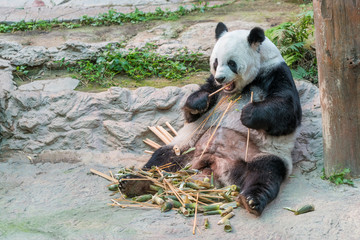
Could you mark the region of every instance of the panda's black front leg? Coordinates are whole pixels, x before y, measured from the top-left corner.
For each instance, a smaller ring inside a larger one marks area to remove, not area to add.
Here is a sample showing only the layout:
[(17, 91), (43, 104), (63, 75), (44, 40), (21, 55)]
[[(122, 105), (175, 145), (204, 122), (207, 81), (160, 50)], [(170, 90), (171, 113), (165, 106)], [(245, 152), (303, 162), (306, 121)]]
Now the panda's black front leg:
[(238, 183), (236, 183), (240, 185), (241, 192), (237, 200), (239, 203), (251, 213), (257, 215), (255, 216), (260, 216), (267, 204), (271, 202), (278, 194), (281, 184), (284, 180), (286, 175), (286, 168), (282, 160), (278, 157), (274, 155), (266, 155), (255, 158), (251, 162), (247, 163), (246, 169), (240, 178)]
[(293, 99), (290, 97), (282, 98), (284, 97), (270, 97), (260, 102), (249, 103), (243, 107), (241, 116), (241, 120), (244, 126), (254, 129), (260, 129), (265, 130), (268, 134), (276, 136), (284, 135), (289, 134), (295, 131), (296, 127), (300, 124), (301, 120), (301, 108), (296, 106)]
[(218, 93), (213, 96), (209, 97), (209, 94), (216, 91), (221, 86), (217, 86), (214, 79), (212, 75), (207, 79), (207, 83), (201, 86), (199, 90), (191, 94), (188, 98), (183, 108), (185, 116), (185, 119), (188, 123), (196, 121), (203, 114), (215, 105), (216, 102), (218, 97)]
[[(154, 165), (158, 167), (168, 164), (163, 170), (170, 172), (175, 172), (180, 169), (184, 167), (191, 158), (194, 153), (190, 153), (183, 155), (177, 156), (173, 150), (173, 146), (168, 145), (160, 148), (156, 150), (149, 160), (142, 169), (146, 171), (151, 169)], [(138, 181), (134, 180), (125, 180), (130, 178), (132, 179), (141, 178), (143, 177), (131, 174), (119, 179), (119, 185), (120, 191), (124, 194), (129, 197), (137, 196), (151, 192), (150, 186), (152, 181), (147, 181), (142, 179)]]

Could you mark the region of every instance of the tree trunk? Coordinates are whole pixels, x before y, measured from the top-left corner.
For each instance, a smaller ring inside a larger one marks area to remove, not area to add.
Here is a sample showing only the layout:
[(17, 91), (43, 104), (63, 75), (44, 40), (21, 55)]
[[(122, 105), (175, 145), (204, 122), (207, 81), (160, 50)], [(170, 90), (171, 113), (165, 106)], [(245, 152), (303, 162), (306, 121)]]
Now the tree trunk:
[(313, 0), (315, 24), (316, 47), (319, 79), (320, 98), (322, 110), (324, 153), (324, 160), (325, 174), (328, 176), (345, 168), (350, 168), (352, 176), (356, 177), (360, 175), (360, 67), (360, 0)]

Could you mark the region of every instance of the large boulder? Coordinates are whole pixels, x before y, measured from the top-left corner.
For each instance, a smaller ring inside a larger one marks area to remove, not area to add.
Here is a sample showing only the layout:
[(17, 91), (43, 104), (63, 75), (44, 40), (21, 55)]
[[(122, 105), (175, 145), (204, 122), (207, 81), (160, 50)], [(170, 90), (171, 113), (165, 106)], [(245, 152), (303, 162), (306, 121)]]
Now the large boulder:
[(133, 91), (126, 89), (114, 87), (103, 93), (88, 93), (68, 90), (57, 92), (14, 90), (4, 111), (4, 118), (0, 120), (0, 126), (13, 134), (9, 137), (4, 137), (1, 142), (0, 147), (2, 151), (18, 150), (39, 153), (45, 150), (79, 150), (84, 149), (102, 152), (116, 150), (124, 152), (142, 153), (145, 148), (143, 141), (146, 137), (154, 138), (147, 126), (160, 125), (165, 126), (165, 122), (170, 122), (176, 129), (180, 128), (183, 122), (183, 117), (181, 113), (181, 108), (187, 96), (196, 89), (198, 85), (189, 85), (183, 88), (173, 87), (168, 87), (160, 89), (145, 87)]

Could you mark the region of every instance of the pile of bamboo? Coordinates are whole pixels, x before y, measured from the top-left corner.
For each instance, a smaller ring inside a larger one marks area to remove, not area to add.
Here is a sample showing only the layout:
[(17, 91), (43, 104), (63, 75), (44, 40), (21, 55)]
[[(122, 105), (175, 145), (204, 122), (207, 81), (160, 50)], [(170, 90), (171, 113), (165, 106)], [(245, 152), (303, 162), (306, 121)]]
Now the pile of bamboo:
[[(194, 225), (193, 234), (197, 226), (197, 214), (201, 213), (204, 215), (220, 215), (223, 217), (217, 224), (224, 224), (224, 230), (228, 232), (232, 230), (229, 220), (235, 214), (231, 211), (238, 206), (234, 198), (240, 193), (238, 187), (234, 185), (218, 189), (214, 185), (213, 175), (209, 176), (202, 175), (196, 170), (190, 169), (190, 165), (174, 173), (166, 172), (161, 170), (171, 166), (169, 164), (146, 171), (123, 168), (116, 174), (109, 176), (95, 170), (91, 169), (92, 172), (101, 176), (112, 182), (108, 187), (115, 194), (119, 192), (121, 197), (111, 199), (112, 203), (109, 205), (124, 208), (157, 208), (164, 212), (174, 210), (187, 217), (194, 217)], [(118, 187), (118, 179), (129, 174), (141, 177), (132, 179), (126, 178), (126, 181), (150, 181), (150, 192), (147, 192), (140, 196), (132, 198), (128, 198), (121, 193)], [(208, 219), (204, 224), (205, 229), (209, 226)]]

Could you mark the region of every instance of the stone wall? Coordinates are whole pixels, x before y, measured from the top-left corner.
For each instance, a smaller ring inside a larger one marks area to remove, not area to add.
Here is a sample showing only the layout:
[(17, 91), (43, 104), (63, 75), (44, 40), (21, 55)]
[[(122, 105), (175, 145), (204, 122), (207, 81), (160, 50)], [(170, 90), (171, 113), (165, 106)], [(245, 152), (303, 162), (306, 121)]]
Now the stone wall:
[(105, 92), (97, 93), (88, 93), (71, 90), (63, 90), (58, 92), (37, 90), (14, 90), (8, 93), (6, 103), (1, 105), (2, 117), (0, 121), (2, 140), (0, 146), (1, 151), (20, 150), (37, 153), (47, 150), (76, 150), (85, 149), (103, 152), (115, 150), (126, 152), (142, 153), (144, 149), (143, 139), (149, 136), (153, 137), (147, 127), (155, 125), (164, 125), (168, 120), (176, 129), (181, 127), (183, 120), (181, 108), (186, 97), (198, 87), (193, 84), (182, 88), (174, 87), (168, 87), (161, 89), (146, 87), (140, 88), (132, 91), (127, 89), (113, 87)]

